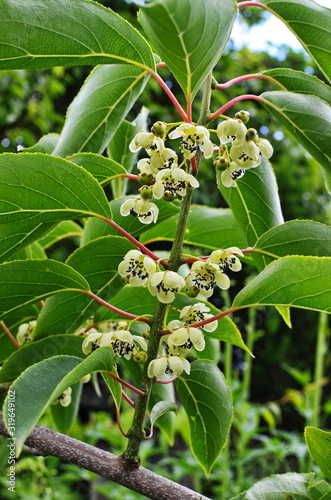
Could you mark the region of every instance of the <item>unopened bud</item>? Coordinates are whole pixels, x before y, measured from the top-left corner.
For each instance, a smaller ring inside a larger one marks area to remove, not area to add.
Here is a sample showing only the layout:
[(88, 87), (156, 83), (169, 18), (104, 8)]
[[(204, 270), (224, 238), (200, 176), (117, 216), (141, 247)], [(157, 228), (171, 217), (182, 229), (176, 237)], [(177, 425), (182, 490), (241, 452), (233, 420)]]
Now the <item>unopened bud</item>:
[(256, 130), (257, 129), (251, 128), (249, 130), (248, 128), (246, 135), (246, 139), (247, 141), (251, 140), (254, 141), (258, 139), (258, 134)]
[(88, 383), (90, 381), (91, 377), (91, 376), (92, 375), (88, 374), (86, 375), (82, 377), (81, 377), (79, 381), (84, 384), (84, 383)]
[(142, 184), (149, 184), (153, 179), (153, 175), (151, 174), (144, 173), (140, 173), (139, 175), (138, 173), (138, 181)]
[(147, 329), (143, 331), (143, 334), (142, 334), (144, 338), (148, 340), (150, 337), (150, 328), (148, 327)]
[(147, 360), (147, 353), (144, 351), (139, 351), (133, 356), (133, 360), (138, 363), (141, 364), (146, 362)]
[(152, 188), (146, 185), (143, 185), (138, 191), (140, 195), (143, 200), (150, 200), (153, 196)]
[(172, 193), (174, 192), (168, 191), (166, 190), (163, 195), (162, 197), (165, 201), (170, 202), (171, 202), (176, 198), (176, 194)]
[(241, 110), (235, 114), (235, 118), (239, 119), (245, 124), (249, 121), (250, 117), (250, 113), (249, 112), (244, 110)]
[(191, 286), (193, 287), (188, 287), (186, 290), (186, 295), (189, 297), (194, 298), (198, 296), (199, 294), (199, 288), (195, 286)]
[(166, 123), (160, 121), (156, 121), (151, 128), (151, 132), (157, 137), (161, 137), (162, 138), (167, 132), (168, 128)]
[(217, 157), (213, 163), (214, 167), (219, 171), (223, 171), (227, 169), (230, 163), (225, 157)]

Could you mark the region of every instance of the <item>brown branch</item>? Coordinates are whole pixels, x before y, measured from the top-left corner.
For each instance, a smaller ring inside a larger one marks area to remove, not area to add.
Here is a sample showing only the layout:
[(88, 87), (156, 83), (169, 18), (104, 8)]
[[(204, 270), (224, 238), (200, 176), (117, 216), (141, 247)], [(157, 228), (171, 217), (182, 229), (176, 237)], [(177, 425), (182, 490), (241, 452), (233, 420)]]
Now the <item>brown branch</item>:
[[(124, 486), (145, 496), (153, 500), (209, 500), (208, 498), (185, 487), (161, 476), (143, 467), (133, 467), (122, 458), (70, 437), (44, 427), (37, 425), (32, 431), (26, 441), (26, 445), (34, 455), (45, 456), (51, 455), (69, 463), (77, 465)], [(10, 437), (3, 423), (2, 412), (0, 412), (0, 435)]]

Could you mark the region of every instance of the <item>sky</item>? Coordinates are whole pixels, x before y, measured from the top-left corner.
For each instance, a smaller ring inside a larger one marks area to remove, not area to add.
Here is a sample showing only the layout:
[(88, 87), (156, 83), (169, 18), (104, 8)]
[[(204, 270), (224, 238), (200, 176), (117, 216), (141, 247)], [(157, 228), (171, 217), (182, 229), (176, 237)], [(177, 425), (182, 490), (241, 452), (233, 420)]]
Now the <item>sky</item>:
[[(235, 48), (239, 50), (244, 45), (253, 51), (267, 50), (270, 54), (278, 57), (282, 57), (282, 52), (279, 47), (283, 44), (288, 45), (295, 51), (304, 50), (302, 46), (286, 25), (273, 15), (267, 12), (265, 15), (267, 20), (258, 25), (250, 27), (243, 23), (238, 21), (235, 24), (232, 33), (232, 37)], [(315, 0), (315, 3), (331, 8), (331, 0)]]

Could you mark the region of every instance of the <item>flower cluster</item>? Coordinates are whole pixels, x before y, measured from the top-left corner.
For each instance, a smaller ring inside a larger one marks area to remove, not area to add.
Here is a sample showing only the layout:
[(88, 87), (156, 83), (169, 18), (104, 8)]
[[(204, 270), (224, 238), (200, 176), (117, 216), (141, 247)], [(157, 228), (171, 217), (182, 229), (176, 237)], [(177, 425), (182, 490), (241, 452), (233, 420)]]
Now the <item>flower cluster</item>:
[[(179, 320), (172, 320), (166, 327), (171, 333), (163, 335), (159, 353), (159, 357), (151, 362), (148, 367), (148, 377), (160, 377), (165, 374), (174, 376), (178, 376), (184, 371), (189, 374), (190, 372), (190, 362), (183, 357), (190, 353), (193, 347), (198, 351), (204, 350), (205, 346), (205, 341), (204, 336), (200, 328), (189, 326), (200, 321), (211, 318), (212, 314), (206, 314), (211, 310), (203, 303), (198, 303), (191, 306), (184, 307), (181, 311)], [(217, 321), (213, 321), (203, 327), (208, 332), (214, 331), (217, 327)]]
[(221, 179), (222, 183), (227, 187), (236, 187), (236, 180), (242, 177), (247, 169), (257, 167), (261, 162), (262, 157), (269, 159), (273, 153), (273, 149), (268, 140), (259, 137), (255, 129), (247, 129), (245, 125), (249, 118), (249, 114), (243, 111), (238, 114), (242, 119), (238, 117), (235, 119), (229, 119), (220, 123), (217, 128), (217, 134), (221, 144), (232, 143), (227, 157), (223, 156), (219, 157), (215, 160), (215, 167), (222, 170)]
[(241, 261), (233, 254), (243, 255), (242, 251), (236, 247), (231, 247), (224, 250), (217, 250), (211, 253), (208, 259), (203, 261), (197, 261), (193, 263), (191, 270), (186, 279), (187, 294), (190, 296), (196, 296), (199, 294), (207, 298), (211, 296), (216, 285), (223, 289), (228, 289), (230, 285), (230, 279), (225, 273), (226, 270), (239, 271), (241, 268)]
[(109, 346), (113, 348), (114, 354), (118, 356), (124, 356), (127, 360), (140, 351), (135, 342), (136, 342), (145, 350), (147, 350), (147, 345), (145, 339), (140, 336), (132, 335), (128, 330), (119, 330), (106, 333), (94, 332), (88, 335), (83, 341), (82, 348), (84, 354), (88, 354), (93, 351), (101, 347)]
[[(137, 198), (128, 198), (121, 207), (120, 212), (122, 216), (132, 215), (137, 216), (140, 221), (145, 224), (156, 222), (158, 215), (158, 207), (151, 201), (152, 197), (172, 201), (177, 197), (184, 198), (188, 188), (197, 188), (199, 184), (196, 178), (188, 171), (189, 167), (178, 166), (178, 157), (175, 151), (165, 146), (164, 139), (167, 134), (167, 125), (158, 121), (152, 128), (152, 132), (139, 131), (128, 146), (132, 152), (138, 152), (141, 148), (145, 149), (148, 157), (140, 159), (136, 165), (139, 171), (138, 180), (145, 184), (140, 191), (141, 196)], [(181, 148), (184, 158), (184, 163), (195, 155), (199, 149), (207, 159), (213, 155), (213, 145), (209, 138), (209, 132), (205, 127), (184, 123), (172, 131), (168, 137), (172, 139), (181, 138)], [(152, 182), (153, 186), (147, 186)]]

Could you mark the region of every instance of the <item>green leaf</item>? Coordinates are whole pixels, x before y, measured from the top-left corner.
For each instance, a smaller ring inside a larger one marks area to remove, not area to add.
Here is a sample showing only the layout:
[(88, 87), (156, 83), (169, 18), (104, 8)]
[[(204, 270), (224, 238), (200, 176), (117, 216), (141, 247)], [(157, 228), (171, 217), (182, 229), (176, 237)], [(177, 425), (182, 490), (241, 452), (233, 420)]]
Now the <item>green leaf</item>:
[[(140, 316), (147, 314), (153, 314), (157, 302), (156, 298), (152, 296), (146, 288), (126, 286), (111, 300), (112, 305), (131, 313)], [(240, 333), (234, 322), (226, 316), (218, 320), (218, 326), (216, 330), (212, 332), (204, 331), (204, 335), (218, 340), (228, 342), (241, 348), (249, 352), (247, 347), (243, 341)], [(115, 320), (124, 319), (120, 315), (105, 308), (99, 309), (95, 317), (95, 322), (99, 323), (110, 320)], [(196, 304), (198, 300), (190, 298), (182, 293), (177, 293), (174, 301), (172, 305), (181, 310), (184, 306)], [(179, 313), (170, 308), (167, 320), (169, 322), (175, 319), (179, 319)], [(204, 302), (210, 308), (210, 312), (214, 315), (219, 314), (221, 311), (210, 303), (199, 300), (200, 302)]]
[(330, 500), (331, 496), (331, 487), (326, 481), (322, 480), (315, 484), (310, 488), (310, 493), (312, 500)]
[(288, 129), (295, 138), (324, 168), (330, 172), (331, 152), (331, 107), (326, 102), (315, 96), (279, 91), (277, 92), (266, 92), (260, 95), (271, 105), (265, 105), (268, 110), (277, 118), (282, 125)]
[[(292, 220), (271, 229), (262, 235), (256, 243), (255, 248), (272, 254), (276, 257), (282, 257), (288, 255), (296, 255), (317, 256), (321, 257), (326, 256), (331, 257), (331, 247), (330, 243), (331, 237), (331, 227), (314, 221), (306, 220)], [(264, 256), (268, 263), (272, 261), (273, 257)]]
[(37, 0), (31, 0), (27, 3), (21, 0), (1, 0), (0, 69), (45, 68), (56, 66), (93, 65), (101, 64), (122, 63), (138, 64), (143, 67), (154, 68), (154, 58), (149, 46), (141, 35), (128, 23), (112, 11), (95, 2), (84, 0), (50, 0), (45, 3), (41, 3)]
[[(115, 380), (107, 373), (102, 373), (103, 378), (106, 383), (109, 390), (112, 395), (117, 411), (121, 410), (120, 409), (122, 397), (122, 386), (119, 382)], [(108, 372), (110, 372), (117, 376), (118, 378), (118, 373), (116, 369), (114, 367)]]
[[(173, 384), (161, 384), (155, 383), (152, 388), (151, 394), (148, 407), (150, 411), (152, 410), (155, 405), (162, 401), (166, 401), (171, 405), (175, 405), (176, 398)], [(156, 426), (160, 429), (165, 436), (170, 446), (173, 446), (174, 442), (174, 436), (175, 432), (174, 425), (175, 416), (173, 411), (169, 411), (158, 418), (156, 422)]]
[(111, 214), (107, 200), (102, 189), (94, 178), (81, 167), (62, 159), (39, 153), (13, 154), (9, 153), (0, 155), (0, 223), (33, 222), (36, 227), (41, 223), (52, 222), (84, 216), (95, 215), (111, 218)]
[(60, 136), (60, 135), (55, 133), (51, 133), (41, 137), (41, 138), (37, 143), (30, 147), (22, 149), (24, 153), (28, 152), (35, 153), (33, 152), (38, 152), (48, 154), (52, 154), (52, 153), (56, 146), (59, 140)]
[(262, 72), (262, 74), (270, 76), (282, 85), (284, 86), (287, 91), (303, 94), (314, 95), (331, 104), (331, 88), (315, 76), (307, 74), (303, 72), (285, 68), (276, 68)]
[(50, 408), (51, 414), (56, 427), (58, 431), (64, 434), (67, 434), (74, 422), (77, 416), (78, 411), (81, 398), (82, 388), (82, 383), (77, 383), (72, 386), (71, 401), (70, 405), (64, 408), (61, 404), (51, 405)]
[(98, 371), (107, 371), (111, 370), (113, 361), (113, 350), (109, 347), (104, 347), (95, 351), (84, 360), (73, 356), (69, 356), (61, 355), (46, 359), (26, 369), (21, 376), (17, 378), (10, 388), (12, 392), (8, 394), (4, 406), (4, 422), (10, 434), (10, 409), (8, 405), (10, 394), (15, 394), (15, 420), (16, 454), (19, 456), (25, 440), (45, 410), (55, 399), (61, 395), (63, 391), (87, 374)]
[(204, 470), (208, 476), (218, 456), (227, 440), (232, 420), (232, 406), (231, 393), (223, 375), (213, 363), (205, 360), (199, 360), (191, 363), (191, 371), (190, 375), (182, 375), (177, 379), (176, 384), (179, 397), (187, 414), (190, 428), (190, 442), (192, 453)]
[(156, 420), (170, 412), (176, 412), (178, 408), (177, 407), (176, 403), (169, 401), (160, 401), (154, 405), (151, 411), (149, 419), (150, 419), (151, 431), (152, 432)]
[(68, 157), (65, 159), (81, 166), (86, 170), (99, 182), (101, 186), (105, 186), (110, 182), (113, 177), (122, 174), (126, 174), (126, 170), (120, 164), (113, 160), (96, 154), (90, 153), (78, 153), (78, 154)]
[[(127, 172), (131, 172), (134, 166), (138, 153), (132, 153), (129, 148), (130, 142), (139, 131), (147, 129), (147, 124), (148, 110), (146, 107), (142, 107), (141, 111), (133, 123), (131, 123), (125, 120), (119, 126), (107, 147), (107, 152), (108, 156), (123, 166)], [(121, 197), (126, 194), (128, 179), (122, 178), (113, 181), (112, 186), (113, 198)]]
[[(222, 185), (219, 173), (217, 177), (218, 185), (220, 190), (231, 209), (244, 235), (249, 246), (254, 246), (259, 237), (272, 227), (280, 225), (284, 222), (281, 210), (280, 202), (278, 194), (278, 188), (273, 170), (270, 164), (267, 160), (263, 159), (259, 167), (248, 170), (243, 177), (237, 181), (237, 188), (227, 188)], [(255, 261), (263, 268), (267, 261), (262, 257), (253, 255)]]
[(5, 263), (0, 265), (0, 317), (4, 320), (12, 312), (30, 304), (43, 300), (51, 294), (71, 290), (74, 292), (78, 290), (90, 290), (87, 281), (76, 271), (66, 264), (51, 260), (27, 260)]
[(21, 349), (15, 351), (4, 363), (0, 371), (0, 383), (6, 383), (11, 382), (17, 378), (26, 368), (45, 359), (61, 354), (69, 355), (85, 359), (85, 355), (82, 351), (83, 338), (74, 335), (62, 334), (64, 335), (50, 336), (41, 340), (31, 342), (21, 347)]
[[(184, 244), (205, 248), (209, 250), (213, 250), (235, 246), (242, 248), (246, 247), (246, 242), (241, 230), (231, 210), (214, 208), (196, 205), (192, 205), (189, 216), (187, 228), (185, 232)], [(155, 241), (172, 241), (174, 236), (178, 219), (178, 214), (177, 214), (152, 227), (142, 233), (140, 239), (145, 245)]]
[(37, 242), (33, 242), (32, 244), (26, 247), (22, 248), (14, 254), (10, 256), (7, 260), (10, 261), (15, 260), (40, 259), (46, 259), (47, 257), (41, 245)]
[(266, 305), (289, 306), (326, 312), (331, 313), (331, 291), (330, 287), (331, 279), (331, 257), (321, 257), (291, 256), (278, 259), (269, 265), (243, 289), (239, 293), (234, 299), (233, 306), (239, 308), (258, 305)]
[(294, 473), (287, 473), (283, 474), (278, 474), (261, 480), (252, 486), (249, 490), (245, 492), (244, 496), (238, 496), (230, 500), (244, 499), (242, 500), (285, 500), (296, 499), (298, 500), (311, 499), (309, 488), (310, 483), (314, 475), (313, 473), (302, 474)]
[[(89, 285), (91, 291), (101, 298), (106, 299), (116, 294), (124, 285), (117, 271), (118, 266), (127, 252), (136, 247), (126, 239), (118, 236), (108, 236), (90, 242), (76, 250), (67, 260), (66, 264), (84, 276)], [(40, 314), (35, 332), (36, 337), (45, 335), (61, 333), (72, 333), (80, 327), (99, 307), (99, 303), (83, 293), (64, 292), (48, 299)]]
[(317, 4), (310, 0), (262, 0), (262, 3), (267, 6), (269, 10), (282, 20), (294, 34), (303, 46), (316, 62), (327, 77), (331, 81), (331, 62), (330, 58), (331, 46), (331, 10)]
[(146, 73), (136, 66), (116, 64), (99, 66), (92, 71), (68, 109), (64, 126), (59, 140), (53, 152), (54, 156), (67, 156), (81, 152), (102, 153), (105, 149), (121, 122), (129, 111), (142, 91), (147, 80)]
[(319, 467), (329, 480), (331, 480), (331, 432), (326, 432), (314, 427), (305, 427), (305, 439), (310, 453), (312, 457)]
[(62, 221), (44, 237), (39, 239), (39, 243), (45, 250), (62, 240), (66, 238), (75, 238), (79, 239), (82, 234), (83, 228), (75, 222), (70, 220), (65, 220), (67, 221)]
[[(113, 214), (113, 220), (133, 236), (136, 237), (146, 230), (146, 225), (141, 223), (138, 218), (131, 215), (125, 217), (120, 214), (120, 207), (128, 197), (111, 200), (110, 207)], [(117, 235), (118, 233), (114, 228), (102, 220), (93, 218), (89, 220), (85, 227), (82, 239), (82, 244), (102, 236), (111, 235)], [(157, 199), (155, 204), (159, 207), (159, 214), (157, 224), (179, 212), (179, 208), (172, 203)], [(137, 196), (130, 196), (131, 199)]]
[(43, 237), (47, 233), (54, 227), (54, 223), (43, 223), (35, 224), (32, 220), (24, 221), (12, 222), (9, 224), (0, 224), (0, 263), (8, 260), (10, 256)]
[(193, 98), (207, 76), (221, 57), (231, 32), (237, 13), (236, 3), (232, 0), (223, 1), (215, 0), (180, 0), (157, 0), (141, 8), (139, 15), (140, 22), (147, 36), (155, 48), (157, 53), (167, 65), (178, 81), (187, 96)]

